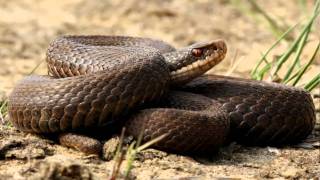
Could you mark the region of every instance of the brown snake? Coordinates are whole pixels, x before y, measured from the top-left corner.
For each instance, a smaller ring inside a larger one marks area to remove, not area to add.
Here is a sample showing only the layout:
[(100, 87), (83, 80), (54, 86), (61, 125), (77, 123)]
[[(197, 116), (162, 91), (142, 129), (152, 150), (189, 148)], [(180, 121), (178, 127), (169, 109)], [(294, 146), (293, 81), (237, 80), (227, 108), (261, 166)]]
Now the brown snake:
[[(22, 131), (38, 133), (59, 133), (68, 132), (85, 133), (98, 130), (103, 133), (107, 133), (116, 125), (127, 127), (127, 133), (137, 137), (143, 132), (143, 141), (147, 141), (166, 133), (168, 135), (153, 146), (163, 150), (181, 153), (202, 153), (212, 151), (231, 140), (235, 140), (242, 143), (257, 145), (275, 145), (298, 142), (310, 134), (315, 124), (315, 114), (313, 102), (309, 94), (303, 90), (278, 84), (220, 76), (208, 75), (202, 75), (223, 59), (227, 50), (224, 42), (220, 40), (194, 44), (184, 48), (176, 49), (161, 41), (151, 39), (119, 36), (64, 36), (56, 39), (49, 46), (46, 59), (51, 76), (29, 76), (17, 84), (9, 98), (9, 116), (15, 127)], [(73, 142), (75, 147), (85, 145), (86, 142)]]

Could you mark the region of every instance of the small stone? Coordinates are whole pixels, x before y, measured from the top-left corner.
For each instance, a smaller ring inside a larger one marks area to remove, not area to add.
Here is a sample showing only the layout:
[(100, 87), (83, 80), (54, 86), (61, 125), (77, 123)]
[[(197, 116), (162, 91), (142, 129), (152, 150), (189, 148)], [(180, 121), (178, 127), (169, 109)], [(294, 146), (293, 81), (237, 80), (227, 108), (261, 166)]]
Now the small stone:
[(118, 136), (114, 136), (116, 137), (113, 137), (104, 143), (102, 152), (103, 156), (104, 159), (108, 161), (112, 160), (116, 154), (118, 146), (119, 146), (120, 142), (120, 138)]
[(268, 152), (273, 153), (277, 155), (280, 155), (281, 153), (279, 149), (271, 147), (267, 147)]
[(137, 160), (142, 162), (149, 159), (163, 159), (163, 158), (168, 156), (168, 152), (167, 154), (166, 152), (154, 149), (147, 149), (145, 150), (141, 151), (143, 152), (138, 153), (136, 158)]

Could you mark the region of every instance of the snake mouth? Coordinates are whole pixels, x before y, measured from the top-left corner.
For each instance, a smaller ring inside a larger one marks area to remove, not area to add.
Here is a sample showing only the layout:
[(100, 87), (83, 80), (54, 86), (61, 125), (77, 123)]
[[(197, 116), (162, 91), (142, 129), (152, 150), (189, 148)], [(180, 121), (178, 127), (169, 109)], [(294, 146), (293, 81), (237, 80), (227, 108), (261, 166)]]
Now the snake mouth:
[(193, 79), (194, 78), (203, 74), (219, 63), (223, 60), (227, 52), (227, 48), (226, 43), (222, 40), (216, 40), (211, 42), (203, 43), (199, 43), (193, 46), (194, 49), (205, 49), (204, 55), (199, 58), (195, 61), (181, 68), (174, 71), (170, 73), (173, 84), (178, 84), (185, 83)]

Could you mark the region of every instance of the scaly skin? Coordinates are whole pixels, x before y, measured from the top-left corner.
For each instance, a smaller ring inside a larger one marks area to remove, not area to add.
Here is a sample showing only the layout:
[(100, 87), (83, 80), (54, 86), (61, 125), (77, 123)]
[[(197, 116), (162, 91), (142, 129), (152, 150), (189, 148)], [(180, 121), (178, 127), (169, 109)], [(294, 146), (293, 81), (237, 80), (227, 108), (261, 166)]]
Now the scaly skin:
[[(78, 149), (87, 153), (99, 153), (101, 146), (99, 142), (73, 133), (86, 133), (103, 129), (102, 133), (108, 133), (116, 125), (125, 124), (128, 133), (136, 137), (143, 131), (143, 141), (148, 141), (162, 134), (168, 134), (165, 138), (158, 142), (155, 147), (164, 150), (180, 153), (205, 153), (214, 151), (229, 139), (250, 144), (275, 144), (296, 142), (306, 137), (311, 131), (315, 122), (314, 107), (309, 95), (304, 91), (280, 85), (259, 82), (225, 77), (200, 76), (224, 58), (227, 50), (224, 42), (220, 40), (194, 44), (185, 48), (177, 49), (161, 41), (144, 38), (138, 38), (118, 36), (63, 36), (52, 42), (48, 49), (47, 56), (48, 69), (52, 76), (30, 76), (19, 82), (9, 97), (9, 113), (14, 126), (23, 131), (38, 133), (63, 133), (60, 137), (60, 142), (64, 145)], [(180, 89), (187, 92), (171, 91), (170, 88)]]
[(183, 87), (182, 90), (200, 94), (220, 102), (224, 110), (227, 111), (230, 119), (231, 131), (230, 140), (235, 140), (242, 143), (252, 145), (281, 145), (298, 142), (304, 139), (310, 134), (314, 127), (316, 119), (315, 112), (315, 108), (310, 94), (302, 89), (287, 86), (275, 83), (268, 83), (259, 81), (237, 78), (213, 75), (205, 75), (195, 79)]

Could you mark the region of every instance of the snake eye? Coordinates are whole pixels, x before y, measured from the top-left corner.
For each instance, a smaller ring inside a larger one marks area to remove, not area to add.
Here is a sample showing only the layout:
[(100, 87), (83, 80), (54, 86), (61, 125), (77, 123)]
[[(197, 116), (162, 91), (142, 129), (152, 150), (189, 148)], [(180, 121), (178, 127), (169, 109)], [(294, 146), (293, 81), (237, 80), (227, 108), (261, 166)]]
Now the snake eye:
[(193, 56), (198, 57), (200, 57), (202, 55), (203, 51), (200, 49), (192, 49), (192, 52)]

